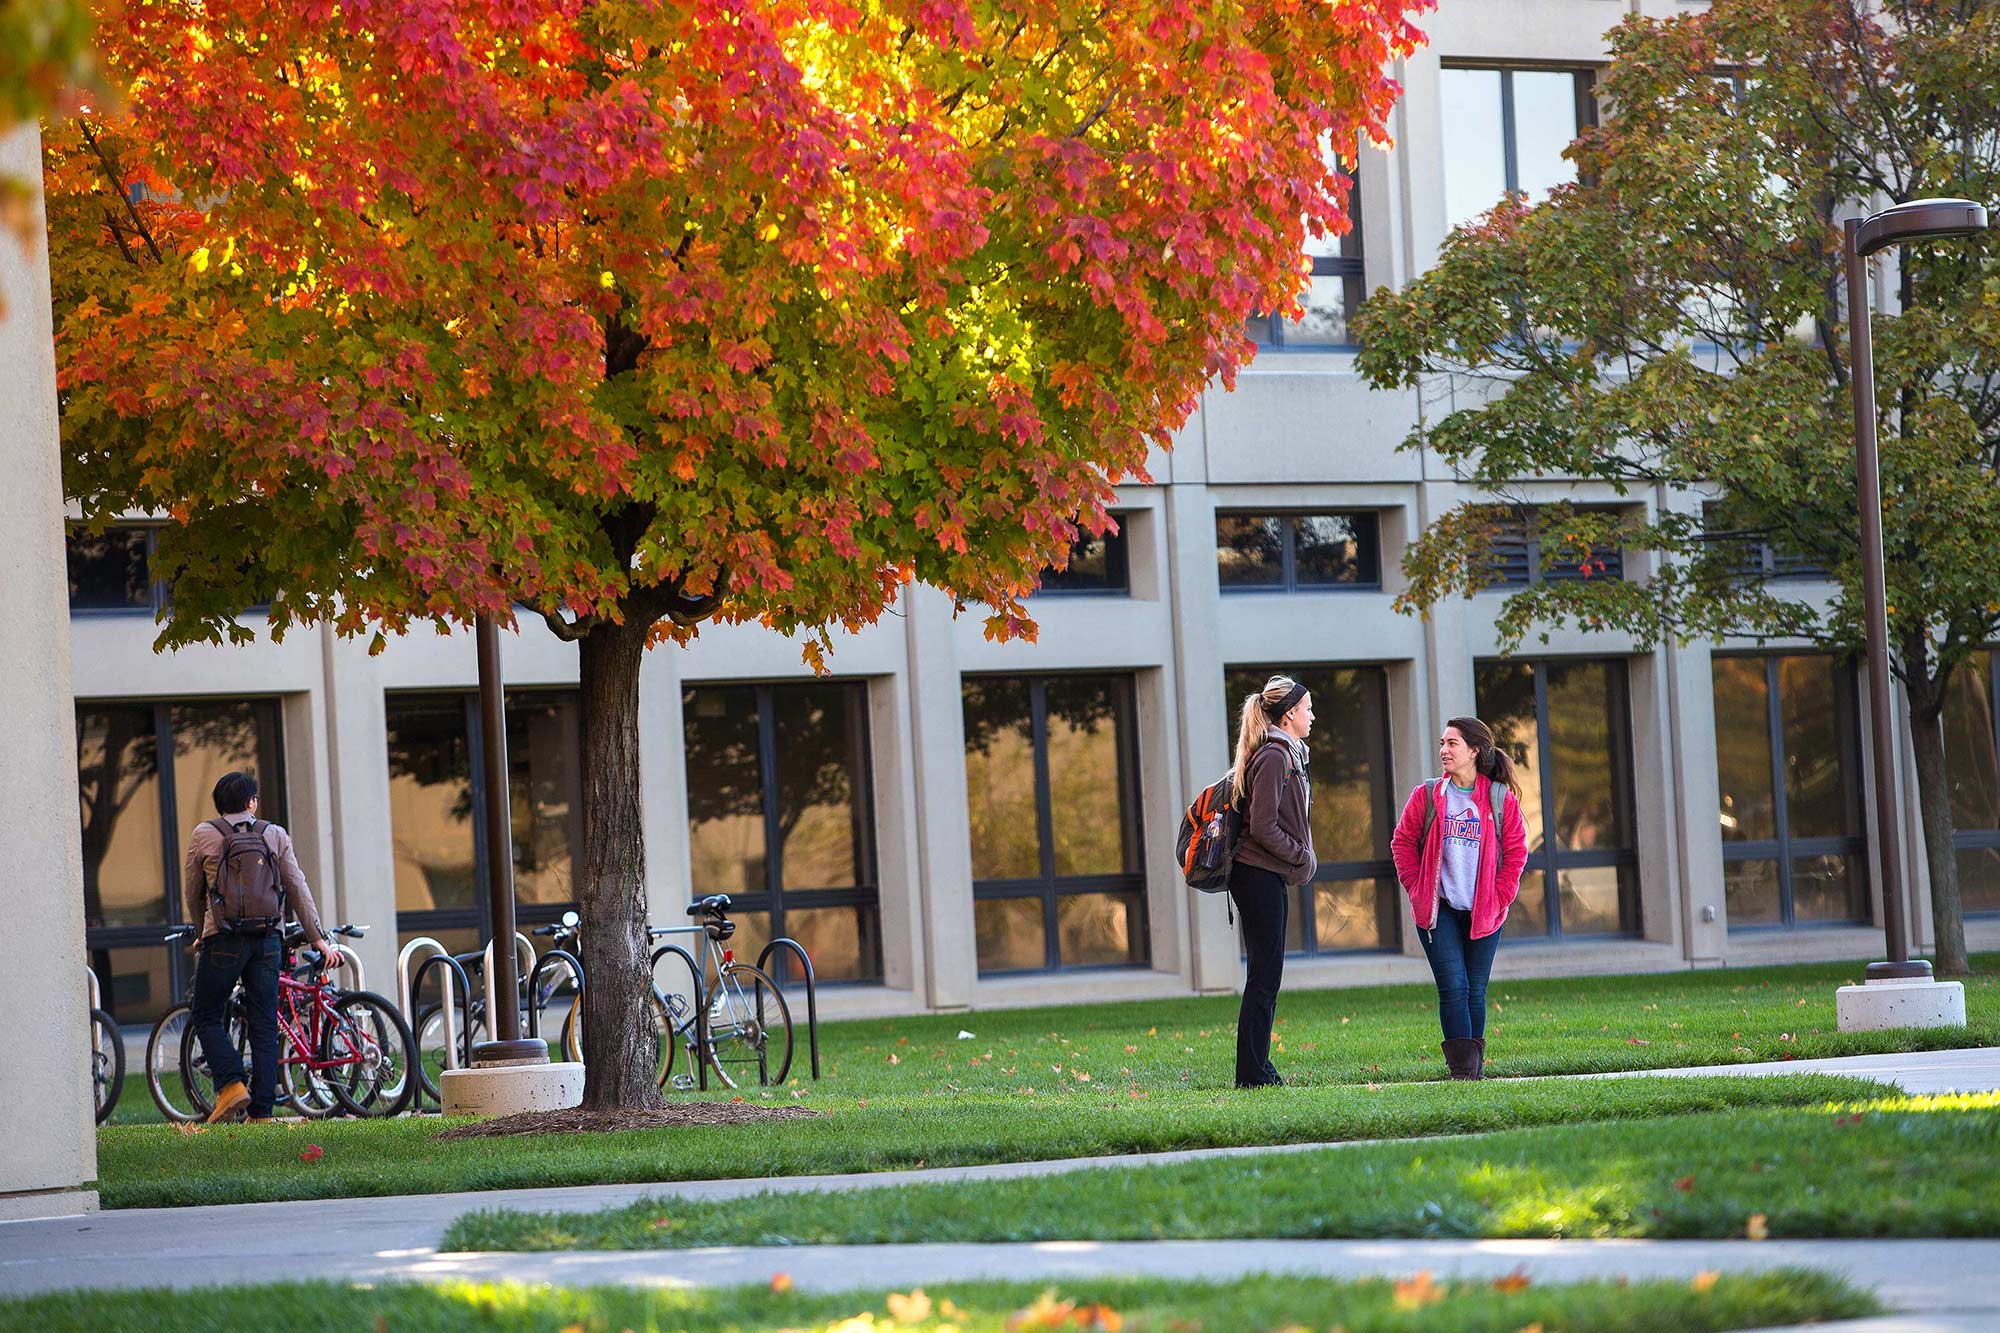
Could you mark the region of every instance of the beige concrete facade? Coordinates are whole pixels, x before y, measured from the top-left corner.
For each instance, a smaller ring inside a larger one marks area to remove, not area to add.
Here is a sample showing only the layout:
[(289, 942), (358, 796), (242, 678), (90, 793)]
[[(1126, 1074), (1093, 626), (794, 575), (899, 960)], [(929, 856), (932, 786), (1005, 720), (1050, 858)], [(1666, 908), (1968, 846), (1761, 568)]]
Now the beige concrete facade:
[[(1349, 352), (1271, 351), (1243, 372), (1234, 393), (1211, 390), (1171, 451), (1154, 459), (1151, 484), (1119, 489), (1132, 566), (1129, 597), (1040, 599), (1037, 643), (987, 643), (977, 615), (952, 618), (948, 598), (916, 588), (873, 629), (836, 639), (834, 674), (867, 682), (884, 979), (826, 993), (823, 1013), (861, 1014), (1225, 991), (1238, 984), (1239, 947), (1220, 900), (1192, 895), (1175, 875), (1171, 840), (1184, 801), (1221, 768), (1230, 735), (1220, 685), (1231, 663), (1380, 664), (1389, 684), (1391, 783), (1398, 796), (1431, 772), (1441, 719), (1473, 707), (1475, 662), (1497, 655), (1494, 593), (1443, 606), (1426, 622), (1394, 611), (1403, 542), (1471, 493), (1430, 453), (1400, 447), (1422, 417), (1448, 406), (1421, 394), (1374, 393), (1357, 378)], [(1136, 690), (1151, 966), (1142, 969), (981, 978), (976, 963), (961, 680), (970, 673), (1100, 671), (1130, 673)], [(327, 915), (374, 925), (362, 948), (371, 977), (393, 975), (396, 912), (383, 697), (390, 691), (473, 686), (472, 637), (415, 631), (371, 659), (363, 646), (305, 632), (278, 644), (152, 654), (153, 625), (143, 617), (76, 620), (76, 696), (100, 700), (259, 695), (281, 697), (291, 824)], [(1639, 929), (1628, 938), (1508, 944), (1499, 963), (1503, 975), (1648, 970), (1876, 955), (1882, 935), (1870, 926), (1732, 934), (1724, 895), (1709, 647), (1639, 653), (1617, 636), (1558, 633), (1535, 657), (1622, 658), (1628, 680)], [(1455, 59), (1598, 67), (1606, 59), (1602, 32), (1630, 11), (1669, 15), (1690, 7), (1672, 0), (1446, 0), (1425, 21), (1431, 44), (1398, 72), (1408, 90), (1394, 117), (1395, 148), (1363, 154), (1360, 182), (1368, 286), (1399, 285), (1429, 265), (1447, 231), (1440, 70)], [(797, 643), (750, 627), (713, 627), (689, 648), (653, 651), (642, 681), (643, 798), (653, 919), (675, 923), (690, 895), (687, 779), (681, 761), (681, 687), (688, 682), (806, 681)], [(1215, 511), (1254, 507), (1369, 509), (1382, 532), (1381, 590), (1287, 594), (1281, 599), (1224, 595), (1217, 580)], [(1428, 977), (1405, 907), (1401, 944), (1387, 953), (1327, 955), (1294, 963), (1287, 984), (1338, 985)], [(534, 622), (504, 644), (509, 688), (574, 684), (577, 654)], [(1912, 938), (1930, 939), (1920, 825), (1908, 800)], [(1527, 489), (1544, 497), (1613, 498), (1551, 478)], [(1625, 498), (1648, 507), (1698, 505), (1700, 497), (1665, 493)], [(1973, 947), (2000, 946), (2000, 921), (1973, 925)]]
[[(6, 761), (0, 764), (0, 830), (12, 852), (0, 892), (7, 928), (0, 931), (0, 971), (17, 997), (32, 997), (36, 1021), (16, 1025), (0, 1084), (6, 1131), (0, 1134), (0, 1219), (68, 1214), (94, 1208), (96, 1170), (87, 992), (84, 964), (76, 758), (70, 674), (70, 629), (65, 603), (61, 486), (47, 255), (40, 245), (26, 252), (12, 234), (0, 237), (0, 458), (9, 482), (0, 488), (0, 530), (8, 533), (9, 569), (0, 583), (0, 681), (0, 734), (6, 737)], [(0, 137), (0, 178), (38, 180), (41, 146), (30, 126)]]

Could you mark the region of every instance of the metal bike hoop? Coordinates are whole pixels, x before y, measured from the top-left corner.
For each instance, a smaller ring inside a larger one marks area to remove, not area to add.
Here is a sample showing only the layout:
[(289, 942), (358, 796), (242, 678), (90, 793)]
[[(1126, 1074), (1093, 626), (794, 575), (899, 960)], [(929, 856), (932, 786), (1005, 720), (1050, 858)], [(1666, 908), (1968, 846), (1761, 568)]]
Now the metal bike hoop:
[[(493, 957), (494, 941), (489, 939), (483, 951), (483, 974), (482, 981), (489, 1018), (489, 1036), (496, 1036), (501, 1029), (497, 1025), (498, 1010), (493, 993)], [(516, 953), (516, 976), (525, 975), (532, 972), (536, 959), (533, 943), (522, 932), (516, 931), (514, 937)]]
[(86, 965), (85, 969), (86, 973), (88, 990), (88, 1007), (94, 1010), (102, 1008), (100, 984), (94, 969)]
[[(470, 986), (469, 976), (457, 958), (439, 946), (438, 950), (419, 964), (411, 978), (409, 998), (414, 1003), (431, 968), (442, 966), (445, 970), (445, 978), (441, 984), (441, 1011), (445, 1039), (444, 1056), (445, 1068), (453, 1070), (469, 1066), (471, 1061)], [(469, 1020), (463, 1033), (457, 1028), (457, 1016), (460, 1005), (464, 1007)], [(456, 977), (457, 1003), (453, 1002), (452, 989)]]
[(811, 1077), (816, 1081), (820, 1078), (820, 1062), (817, 1042), (816, 981), (815, 972), (808, 952), (795, 940), (785, 937), (780, 937), (770, 941), (760, 953), (757, 965), (759, 970), (768, 973), (767, 961), (775, 950), (786, 948), (796, 955), (803, 966), (808, 1017), (808, 1035)]
[(527, 1037), (542, 1039), (540, 1028), (540, 1005), (534, 1002), (540, 975), (553, 963), (567, 966), (576, 980), (577, 992), (573, 1022), (580, 1025), (582, 1020), (581, 1002), (586, 985), (582, 964), (576, 956), (561, 948), (549, 948), (533, 965), (527, 975), (528, 1012), (527, 1017)]
[(367, 991), (367, 987), (364, 967), (358, 952), (343, 942), (328, 940), (331, 947), (342, 955), (353, 979), (352, 984), (345, 988), (351, 991)]
[[(707, 1090), (706, 1069), (706, 1022), (707, 1002), (702, 971), (691, 952), (672, 943), (653, 949), (649, 962), (649, 975), (661, 959), (671, 953), (686, 961), (692, 981), (696, 1028), (695, 1049), (689, 1056), (696, 1067), (696, 1074), (701, 1091)], [(688, 928), (674, 928), (672, 933), (686, 933)], [(658, 930), (655, 934), (669, 933)]]

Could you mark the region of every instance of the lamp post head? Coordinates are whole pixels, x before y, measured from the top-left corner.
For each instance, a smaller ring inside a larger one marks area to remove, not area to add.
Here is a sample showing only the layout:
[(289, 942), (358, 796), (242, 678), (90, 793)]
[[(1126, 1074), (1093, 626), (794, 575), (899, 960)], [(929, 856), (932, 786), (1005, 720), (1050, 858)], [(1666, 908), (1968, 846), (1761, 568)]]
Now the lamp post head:
[(1896, 205), (1867, 217), (1850, 233), (1855, 254), (1859, 257), (1867, 257), (1889, 246), (1916, 240), (1970, 235), (1985, 230), (1989, 226), (1986, 207), (1974, 201), (1957, 198), (1930, 198)]

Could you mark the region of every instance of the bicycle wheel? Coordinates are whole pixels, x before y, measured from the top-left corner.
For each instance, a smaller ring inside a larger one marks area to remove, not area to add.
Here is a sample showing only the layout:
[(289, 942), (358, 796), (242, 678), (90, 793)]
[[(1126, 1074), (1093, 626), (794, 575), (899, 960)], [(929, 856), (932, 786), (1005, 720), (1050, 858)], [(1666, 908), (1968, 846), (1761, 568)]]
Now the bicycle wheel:
[[(433, 1102), (441, 1103), (441, 1093), (436, 1073), (444, 1068), (443, 1005), (434, 1003), (419, 1010), (416, 1027), (416, 1046), (419, 1058), (414, 1064), (422, 1093)], [(483, 1005), (475, 1000), (469, 1018), (463, 1006), (458, 1006), (459, 1057), (463, 1068), (468, 1024), (472, 1045), (486, 1040)]]
[[(183, 1029), (178, 1070), (188, 1103), (195, 1112), (193, 1119), (205, 1119), (213, 1108), (214, 1086), (207, 1062), (192, 1024), (188, 1024)], [(246, 1085), (250, 1078), (252, 1069), (247, 1025), (243, 1021), (239, 996), (231, 999), (227, 1021), (229, 1035), (243, 1063)]]
[[(169, 1008), (155, 1023), (149, 1035), (146, 1053), (146, 1078), (149, 1091), (155, 1104), (169, 1123), (187, 1123), (200, 1119), (204, 1113), (190, 1094), (182, 1074), (182, 1048), (184, 1036), (190, 1025), (190, 1006), (184, 1002)], [(201, 1075), (205, 1080), (206, 1070), (204, 1062)]]
[(95, 1102), (96, 1123), (103, 1124), (115, 1109), (122, 1093), (126, 1063), (123, 1037), (116, 1023), (109, 1014), (100, 1009), (91, 1009), (90, 1016), (92, 1035), (91, 1065)]
[(791, 1022), (787, 1002), (769, 975), (752, 965), (734, 962), (723, 965), (715, 999), (709, 1005), (707, 1053), (711, 1066), (728, 1087), (737, 1088), (751, 1081), (766, 1085), (782, 1082), (789, 1070), (792, 1054)]
[(333, 1002), (335, 1014), (322, 1028), (320, 1062), (338, 1061), (357, 1072), (354, 1080), (338, 1073), (332, 1082), (332, 1089), (344, 1108), (356, 1116), (383, 1117), (399, 1113), (409, 1101), (417, 1081), (410, 1076), (415, 1041), (401, 1015), (388, 1000), (368, 992), (341, 991)]
[[(691, 954), (678, 946), (668, 945), (656, 952), (652, 966), (654, 1001), (668, 1030), (665, 1053), (660, 1072), (660, 1085), (664, 1090), (670, 1084), (681, 1091), (695, 1088), (697, 1067), (695, 1026), (702, 992), (696, 981), (696, 965)], [(675, 1077), (672, 1073), (676, 1047), (686, 1046), (688, 1054), (687, 1072)]]
[[(537, 1023), (536, 1030), (543, 1041), (553, 1043), (561, 1055), (552, 1054), (552, 1058), (579, 1059), (571, 1050), (576, 1017), (581, 1003), (581, 992), (567, 966), (557, 965), (546, 970), (536, 988), (534, 1003)], [(528, 1032), (524, 1019), (523, 1036)]]
[[(656, 1050), (656, 1085), (665, 1088), (673, 1058), (675, 1032), (657, 989), (647, 1002), (651, 1031)], [(565, 1059), (579, 1063), (583, 1061), (581, 1037), (580, 999), (563, 1022), (559, 1040)]]

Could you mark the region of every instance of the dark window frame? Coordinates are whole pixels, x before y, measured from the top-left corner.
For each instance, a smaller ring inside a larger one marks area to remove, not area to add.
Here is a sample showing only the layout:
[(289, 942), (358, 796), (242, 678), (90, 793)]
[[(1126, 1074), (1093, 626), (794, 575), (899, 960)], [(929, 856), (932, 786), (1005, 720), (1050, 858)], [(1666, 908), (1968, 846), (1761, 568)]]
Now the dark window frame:
[[(1546, 581), (1580, 580), (1585, 576), (1575, 568), (1544, 560), (1536, 527), (1540, 504), (1512, 505), (1510, 522), (1520, 523), (1521, 534), (1518, 540), (1510, 536), (1494, 542), (1489, 559), (1489, 575), (1478, 591), (1513, 590), (1537, 586)], [(1615, 547), (1593, 547), (1592, 556), (1614, 567), (1589, 578), (1620, 581), (1624, 579), (1624, 548), (1621, 544)], [(1629, 506), (1605, 505), (1574, 505), (1579, 512), (1619, 513)], [(1511, 572), (1517, 565), (1523, 572), (1517, 577)]]
[[(1315, 884), (1397, 878), (1392, 855), (1372, 859), (1320, 862), (1312, 880), (1291, 890), (1294, 904), (1301, 916), (1301, 949), (1286, 951), (1289, 957), (1362, 957), (1400, 954), (1402, 947), (1400, 906), (1395, 910), (1392, 936), (1376, 946), (1359, 948), (1322, 948), (1317, 944)], [(1304, 672), (1369, 670), (1377, 673), (1378, 703), (1382, 724), (1380, 742), (1385, 762), (1380, 782), (1376, 784), (1375, 816), (1379, 830), (1392, 830), (1397, 816), (1392, 727), (1389, 703), (1387, 664), (1378, 662), (1342, 662), (1300, 663), (1297, 669)], [(1260, 663), (1224, 663), (1225, 678), (1232, 671), (1275, 671), (1282, 668)], [(1225, 715), (1233, 721), (1236, 701), (1225, 692)], [(1398, 889), (1395, 896), (1400, 903), (1402, 895)]]
[[(1983, 653), (1990, 716), (1993, 722), (1991, 739), (1995, 748), (1996, 756), (2000, 756), (2000, 712), (1992, 711), (2000, 708), (2000, 650), (1990, 644)], [(1955, 858), (1960, 852), (2000, 850), (2000, 827), (1965, 829), (1958, 828), (1954, 819), (1953, 852)], [(1961, 912), (1965, 919), (1987, 920), (2000, 918), (2000, 908)]]
[[(1309, 275), (1315, 277), (1360, 278), (1365, 286), (1365, 252), (1360, 204), (1361, 191), (1358, 168), (1354, 169), (1340, 168), (1349, 183), (1346, 211), (1350, 222), (1350, 230), (1339, 239), (1344, 249), (1351, 245), (1354, 254), (1300, 256), (1311, 260)], [(1360, 345), (1352, 340), (1334, 343), (1287, 344), (1285, 337), (1288, 320), (1276, 311), (1253, 315), (1246, 326), (1260, 353), (1273, 350), (1300, 353), (1352, 353)], [(1350, 324), (1358, 308), (1359, 302), (1345, 313)]]
[(1445, 58), (1440, 63), (1442, 69), (1498, 73), (1500, 77), (1504, 187), (1508, 193), (1517, 195), (1521, 192), (1519, 171), (1519, 154), (1513, 77), (1515, 73), (1567, 73), (1573, 76), (1577, 128), (1579, 134), (1599, 124), (1595, 92), (1598, 67), (1565, 62), (1501, 61), (1474, 58), (1462, 59)]
[[(72, 617), (96, 618), (145, 616), (157, 620), (168, 608), (168, 591), (166, 585), (152, 573), (157, 551), (158, 535), (162, 525), (155, 523), (115, 523), (97, 537), (121, 532), (144, 534), (144, 555), (148, 575), (149, 601), (146, 605), (131, 604), (116, 606), (79, 607), (70, 604), (69, 613)], [(80, 537), (90, 536), (78, 524), (67, 524), (65, 535), (66, 560), (72, 543)]]
[[(967, 679), (1018, 680), (1028, 685), (1038, 845), (1038, 875), (1029, 878), (973, 879), (973, 902), (1007, 899), (1036, 899), (1041, 902), (1045, 963), (1039, 968), (975, 968), (979, 979), (1100, 971), (1128, 971), (1151, 967), (1150, 915), (1144, 859), (1143, 778), (1139, 770), (1136, 681), (1129, 672), (968, 673)], [(1049, 681), (1089, 676), (1114, 681), (1119, 706), (1112, 722), (1120, 788), (1121, 841), (1138, 870), (1114, 874), (1057, 876), (1054, 869), (1053, 808), (1049, 763), (1046, 688)], [(1125, 963), (1064, 964), (1060, 957), (1058, 898), (1095, 893), (1133, 893), (1138, 904), (1133, 931), (1145, 944), (1145, 959)]]
[[(1850, 826), (1864, 830), (1860, 835), (1791, 837), (1784, 734), (1784, 711), (1780, 681), (1780, 662), (1783, 657), (1826, 657), (1827, 653), (1715, 653), (1716, 657), (1761, 660), (1764, 666), (1766, 727), (1771, 760), (1774, 838), (1751, 840), (1721, 840), (1724, 864), (1765, 861), (1775, 862), (1778, 874), (1780, 922), (1729, 925), (1729, 934), (1843, 928), (1866, 923), (1864, 916), (1842, 921), (1796, 922), (1792, 869), (1794, 858), (1831, 855), (1852, 856), (1860, 877), (1857, 893), (1865, 907), (1873, 883), (1861, 806), (1862, 794), (1858, 780), (1844, 790), (1845, 817)], [(1855, 674), (1835, 666), (1836, 706), (1844, 713), (1838, 726), (1845, 742), (1839, 760), (1842, 774), (1862, 773)]]
[(179, 945), (169, 945), (161, 938), (166, 930), (184, 924), (183, 843), (192, 824), (182, 828), (181, 804), (208, 810), (213, 793), (197, 793), (187, 802), (178, 790), (174, 774), (173, 708), (236, 701), (270, 709), (270, 773), (259, 773), (260, 818), (285, 826), (289, 816), (283, 707), (279, 695), (252, 695), (222, 699), (206, 696), (80, 698), (74, 701), (73, 711), (119, 707), (152, 709), (165, 918), (164, 922), (85, 927), (87, 965), (98, 974), (104, 1007), (117, 1018), (108, 956), (110, 950), (149, 947), (167, 950), (169, 995), (184, 998), (191, 990), (195, 966), (193, 954)]
[[(476, 906), (395, 911), (396, 937), (413, 934), (432, 935), (445, 931), (475, 929), (482, 944), (493, 939), (491, 907), (485, 888), (489, 869), (489, 847), (484, 818), (486, 783), (482, 720), (477, 690), (454, 689), (385, 690), (385, 716), (396, 701), (410, 699), (437, 701), (459, 700), (466, 725), (468, 799), (470, 804)], [(560, 903), (528, 903), (515, 900), (517, 928), (558, 922), (564, 912), (576, 909), (577, 900)], [(565, 695), (577, 699), (577, 689), (566, 686), (522, 686), (503, 689), (503, 719), (506, 697), (517, 699)], [(572, 808), (571, 854), (573, 865), (582, 855), (580, 798)], [(576, 777), (581, 787), (581, 753)]]
[(1040, 573), (1040, 583), (1032, 595), (1038, 597), (1081, 598), (1127, 597), (1131, 595), (1130, 550), (1128, 520), (1132, 511), (1110, 511), (1116, 527), (1096, 536), (1080, 531), (1077, 540), (1071, 543), (1072, 563), (1076, 547), (1090, 541), (1102, 541), (1105, 549), (1106, 581), (1102, 586), (1050, 586), (1048, 577), (1068, 578), (1069, 569), (1059, 573), (1049, 566)]
[[(1579, 939), (1634, 938), (1642, 929), (1641, 894), (1636, 878), (1639, 866), (1629, 662), (1625, 657), (1534, 657), (1482, 659), (1474, 667), (1485, 663), (1527, 665), (1532, 671), (1536, 720), (1536, 745), (1543, 834), (1541, 849), (1529, 849), (1522, 877), (1540, 872), (1544, 888), (1544, 917), (1549, 929), (1537, 938), (1558, 944), (1573, 935), (1562, 926), (1559, 872), (1568, 869), (1618, 868), (1632, 870), (1635, 882), (1631, 895), (1620, 894), (1620, 930), (1574, 934)], [(1614, 773), (1613, 808), (1631, 838), (1631, 845), (1613, 849), (1568, 850), (1557, 847), (1555, 794), (1557, 789), (1548, 693), (1547, 666), (1574, 662), (1601, 663), (1616, 676), (1607, 683), (1606, 696), (1614, 711), (1612, 725), (1623, 731), (1624, 772)]]
[(1732, 573), (1764, 582), (1784, 582), (1830, 581), (1833, 576), (1825, 568), (1813, 563), (1810, 558), (1780, 554), (1765, 536), (1754, 532), (1732, 533), (1725, 531), (1711, 537), (1706, 534), (1719, 520), (1722, 500), (1705, 500), (1702, 505), (1702, 522), (1705, 541), (1715, 546), (1736, 548), (1738, 557), (1731, 562)]
[[(1380, 592), (1382, 588), (1381, 513), (1376, 509), (1307, 507), (1265, 508), (1219, 507), (1213, 513), (1218, 524), (1225, 518), (1276, 519), (1280, 520), (1280, 581), (1274, 584), (1219, 584), (1219, 591), (1225, 596), (1283, 593), (1323, 593)], [(1372, 577), (1344, 583), (1299, 583), (1297, 576), (1297, 533), (1295, 520), (1321, 517), (1366, 520), (1368, 531), (1364, 537), (1360, 524), (1356, 525), (1357, 566)], [(1216, 547), (1222, 549), (1218, 532)]]
[[(757, 750), (764, 845), (764, 888), (731, 896), (731, 913), (767, 913), (771, 939), (785, 936), (785, 911), (875, 905), (872, 921), (873, 939), (862, 941), (864, 958), (871, 947), (878, 966), (884, 966), (881, 932), (881, 897), (874, 794), (873, 737), (866, 681), (852, 678), (809, 683), (842, 687), (859, 701), (848, 712), (849, 743), (859, 758), (852, 794), (856, 847), (856, 885), (793, 890), (784, 888), (775, 691), (800, 682), (720, 680), (682, 682), (684, 709), (687, 691), (710, 689), (754, 689), (758, 732)], [(886, 977), (878, 976), (822, 981), (825, 986), (881, 986)], [(772, 957), (771, 972), (778, 981), (789, 981), (790, 958), (782, 951)]]

